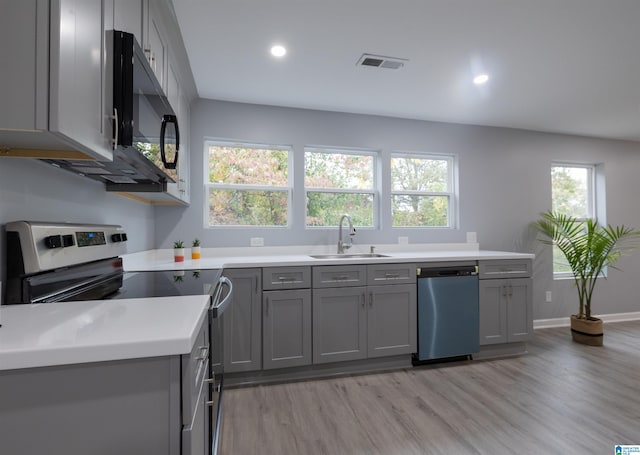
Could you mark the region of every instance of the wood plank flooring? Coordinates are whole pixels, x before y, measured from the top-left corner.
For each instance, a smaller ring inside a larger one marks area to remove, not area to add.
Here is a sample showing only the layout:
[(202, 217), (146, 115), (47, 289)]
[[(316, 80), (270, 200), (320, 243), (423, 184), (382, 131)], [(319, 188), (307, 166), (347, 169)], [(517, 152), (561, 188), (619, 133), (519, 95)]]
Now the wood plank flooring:
[(519, 357), (485, 361), (460, 362), (375, 374), (224, 390), (220, 455), (269, 454), (378, 454), (393, 455), (428, 454), (614, 454), (614, 444), (640, 444), (640, 321), (605, 324), (605, 345), (601, 347), (584, 346), (571, 342), (568, 328), (538, 329), (529, 345), (529, 353)]

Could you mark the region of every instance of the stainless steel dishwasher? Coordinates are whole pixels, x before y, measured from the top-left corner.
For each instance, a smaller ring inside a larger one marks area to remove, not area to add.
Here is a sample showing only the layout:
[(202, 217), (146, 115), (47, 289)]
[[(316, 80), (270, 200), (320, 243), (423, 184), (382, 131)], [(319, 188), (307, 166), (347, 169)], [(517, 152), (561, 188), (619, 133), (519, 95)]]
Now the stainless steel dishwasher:
[(413, 360), (420, 361), (468, 356), (479, 351), (479, 297), (477, 269), (475, 265), (461, 265), (459, 266), (427, 266), (418, 268), (418, 352)]

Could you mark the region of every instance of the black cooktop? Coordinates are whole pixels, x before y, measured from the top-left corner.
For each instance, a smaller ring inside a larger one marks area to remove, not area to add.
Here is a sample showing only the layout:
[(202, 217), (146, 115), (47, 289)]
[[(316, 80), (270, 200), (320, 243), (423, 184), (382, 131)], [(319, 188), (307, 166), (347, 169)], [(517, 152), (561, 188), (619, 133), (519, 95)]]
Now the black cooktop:
[(222, 273), (221, 269), (210, 269), (206, 270), (190, 270), (131, 272), (125, 272), (121, 288), (115, 293), (106, 298), (114, 299), (137, 298), (212, 294)]

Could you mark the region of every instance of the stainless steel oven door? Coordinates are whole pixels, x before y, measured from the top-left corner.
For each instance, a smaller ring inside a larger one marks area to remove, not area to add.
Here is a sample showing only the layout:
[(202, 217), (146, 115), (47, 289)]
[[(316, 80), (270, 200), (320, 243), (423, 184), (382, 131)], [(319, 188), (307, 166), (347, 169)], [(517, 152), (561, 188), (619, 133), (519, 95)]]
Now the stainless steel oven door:
[(222, 408), (223, 376), (223, 364), (224, 366), (222, 339), (222, 321), (221, 316), (231, 303), (233, 298), (233, 284), (227, 277), (221, 276), (212, 298), (210, 312), (210, 365), (211, 369), (210, 373), (211, 393), (209, 402), (210, 406), (211, 426), (210, 438), (211, 448), (211, 454), (217, 454), (220, 433), (219, 433)]

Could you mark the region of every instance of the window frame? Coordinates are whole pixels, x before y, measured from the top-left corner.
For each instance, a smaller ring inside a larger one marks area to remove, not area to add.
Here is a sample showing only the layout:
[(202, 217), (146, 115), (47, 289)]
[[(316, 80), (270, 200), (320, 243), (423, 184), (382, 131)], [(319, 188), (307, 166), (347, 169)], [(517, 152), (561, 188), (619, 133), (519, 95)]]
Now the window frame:
[[(576, 163), (557, 161), (553, 161), (550, 168), (551, 178), (553, 173), (553, 169), (558, 167), (565, 168), (588, 169), (587, 184), (587, 217), (577, 217), (578, 220), (583, 221), (587, 219), (597, 219), (600, 208), (597, 203), (598, 199), (597, 188), (597, 177), (598, 165), (591, 163)], [(556, 264), (552, 257), (553, 279), (574, 279), (572, 271), (555, 271)], [(551, 206), (554, 207), (553, 182), (553, 177), (551, 183)], [(606, 276), (606, 270), (603, 270), (601, 276)], [(553, 245), (552, 249), (557, 248)]]
[[(442, 154), (423, 152), (392, 151), (389, 158), (389, 168), (391, 173), (391, 166), (394, 158), (410, 158), (436, 161), (447, 161), (447, 191), (394, 190), (392, 180), (390, 175), (389, 182), (390, 220), (392, 229), (456, 229), (458, 217), (457, 214), (457, 156), (452, 154)], [(395, 195), (415, 195), (427, 197), (434, 196), (446, 196), (448, 200), (447, 222), (447, 226), (397, 226), (393, 224), (393, 205), (392, 200)]]
[[(203, 170), (204, 193), (203, 204), (203, 213), (205, 214), (203, 222), (205, 229), (230, 229), (228, 228), (253, 229), (257, 228), (264, 229), (286, 229), (291, 228), (292, 222), (292, 199), (294, 174), (294, 158), (293, 147), (290, 145), (239, 141), (219, 139), (205, 138), (203, 159), (204, 163)], [(272, 150), (287, 150), (287, 185), (265, 185), (218, 183), (210, 182), (208, 173), (209, 165), (209, 148), (212, 146), (220, 146), (232, 148), (236, 148)], [(242, 191), (279, 191), (286, 192), (287, 196), (287, 221), (285, 225), (247, 225), (237, 224), (211, 225), (209, 221), (210, 214), (209, 209), (209, 195), (211, 189)]]
[[(344, 147), (328, 146), (314, 146), (308, 145), (303, 147), (303, 176), (302, 174), (305, 202), (307, 201), (309, 192), (327, 194), (370, 194), (372, 197), (372, 226), (366, 226), (358, 225), (358, 229), (379, 229), (380, 225), (379, 212), (380, 191), (378, 178), (380, 162), (380, 151), (376, 150)], [(371, 179), (372, 185), (370, 190), (360, 189), (317, 187), (307, 186), (306, 173), (306, 165), (307, 153), (317, 153), (343, 155), (371, 156), (373, 158)], [(321, 229), (334, 228), (338, 227), (337, 225), (313, 226), (307, 224), (308, 207), (306, 202), (305, 203), (303, 221), (305, 229)]]

